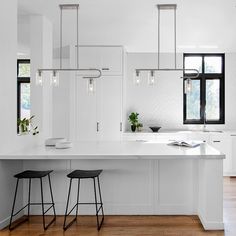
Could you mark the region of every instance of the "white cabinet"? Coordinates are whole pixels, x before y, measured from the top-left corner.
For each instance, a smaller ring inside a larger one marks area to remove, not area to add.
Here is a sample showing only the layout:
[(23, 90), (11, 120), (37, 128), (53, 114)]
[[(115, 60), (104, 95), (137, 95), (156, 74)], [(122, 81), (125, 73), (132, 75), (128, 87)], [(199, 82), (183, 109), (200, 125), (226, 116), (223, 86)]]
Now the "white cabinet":
[(97, 91), (98, 111), (99, 133), (98, 131), (99, 140), (104, 141), (109, 141), (120, 140), (121, 133), (122, 109), (122, 76), (104, 76), (99, 79), (97, 86)]
[(79, 141), (96, 141), (97, 139), (97, 121), (98, 123), (97, 116), (97, 93), (93, 94), (88, 94), (87, 89), (87, 80), (78, 78), (79, 79), (76, 79), (75, 108), (75, 119), (74, 125), (76, 140)]
[(123, 73), (123, 47), (121, 46), (80, 46), (79, 49), (79, 64), (80, 68), (97, 68), (101, 70), (103, 75), (122, 75)]
[(223, 167), (224, 175), (226, 175), (227, 176), (232, 174), (232, 156), (231, 147), (232, 149), (231, 136), (227, 133), (212, 133), (210, 136), (210, 140), (209, 144), (214, 147), (218, 150), (226, 155), (226, 157), (223, 162)]
[(230, 175), (235, 176), (236, 176), (236, 134), (231, 134), (231, 146), (232, 144), (231, 148), (232, 154), (231, 152), (232, 164), (232, 174)]
[(74, 113), (76, 118), (74, 124), (76, 131), (74, 136), (77, 141), (105, 141), (120, 140), (122, 124), (122, 106), (123, 60), (123, 48), (119, 46), (83, 46), (79, 48), (79, 62), (80, 68), (97, 68), (102, 70), (102, 76), (95, 81), (96, 90), (94, 94), (89, 94), (87, 91), (87, 80), (82, 78), (76, 79), (75, 100), (75, 109)]

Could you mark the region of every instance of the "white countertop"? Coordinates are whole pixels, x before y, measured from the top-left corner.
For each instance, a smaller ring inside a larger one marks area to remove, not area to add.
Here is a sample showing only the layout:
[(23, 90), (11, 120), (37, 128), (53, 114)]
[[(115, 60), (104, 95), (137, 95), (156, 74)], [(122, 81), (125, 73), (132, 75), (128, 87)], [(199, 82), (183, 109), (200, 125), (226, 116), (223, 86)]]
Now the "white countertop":
[(4, 154), (0, 154), (0, 160), (28, 160), (33, 159), (37, 160), (42, 159), (88, 159), (123, 159), (121, 160), (130, 159), (224, 159), (226, 156), (214, 148), (204, 143), (199, 146), (194, 148), (180, 147), (167, 145), (166, 143), (145, 142), (131, 141), (123, 141), (121, 142), (83, 142), (73, 143), (73, 147), (68, 149), (56, 149), (52, 147), (38, 146), (30, 148), (19, 150), (15, 152), (11, 152)]

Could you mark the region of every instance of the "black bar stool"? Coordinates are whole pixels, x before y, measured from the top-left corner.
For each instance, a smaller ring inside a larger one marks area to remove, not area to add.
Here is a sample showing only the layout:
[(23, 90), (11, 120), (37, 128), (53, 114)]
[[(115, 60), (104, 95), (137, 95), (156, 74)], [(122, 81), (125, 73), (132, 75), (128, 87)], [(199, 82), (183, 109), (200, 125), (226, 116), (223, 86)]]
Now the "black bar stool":
[[(67, 177), (71, 179), (70, 180), (68, 195), (64, 220), (63, 230), (67, 230), (73, 223), (73, 222), (77, 221), (78, 209), (78, 205), (80, 205), (95, 204), (96, 210), (97, 226), (97, 230), (100, 230), (104, 220), (104, 215), (103, 204), (101, 195), (101, 191), (99, 179), (99, 175), (101, 174), (102, 170), (76, 170), (67, 175)], [(95, 203), (85, 203), (79, 202), (80, 181), (80, 179), (90, 179), (88, 178), (93, 178), (94, 187)], [(76, 203), (68, 213), (68, 209), (72, 180), (74, 179), (78, 179), (77, 201)], [(66, 225), (66, 220), (67, 218), (75, 208), (76, 206), (76, 214), (74, 218), (71, 222)], [(97, 195), (96, 184), (95, 180), (97, 177), (97, 181), (99, 193), (100, 202), (97, 202)], [(98, 214), (101, 209), (102, 213), (102, 219), (100, 223), (99, 222), (99, 216)], [(98, 205), (100, 205), (99, 209)]]
[[(40, 205), (42, 206), (43, 226), (45, 231), (56, 219), (55, 204), (53, 198), (52, 188), (51, 185), (50, 174), (53, 170), (43, 171), (38, 171), (28, 170), (23, 172), (22, 172), (13, 176), (18, 179), (17, 180), (14, 198), (12, 210), (10, 219), (9, 230), (16, 228), (16, 227), (24, 222), (29, 220), (30, 210), (30, 206), (33, 205)], [(25, 206), (15, 213), (14, 212), (15, 204), (17, 193), (19, 181), (21, 179), (29, 179), (28, 201), (28, 202)], [(31, 179), (37, 179), (35, 178), (40, 179), (41, 191), (41, 203), (32, 203), (30, 202), (31, 192)], [(43, 193), (43, 189), (42, 178), (48, 176), (49, 185), (51, 198), (51, 203), (44, 203)], [(28, 217), (24, 220), (18, 223), (14, 226), (12, 228), (12, 221), (13, 217), (20, 213), (24, 208), (28, 207)], [(53, 208), (54, 216), (52, 220), (47, 224), (49, 225), (45, 225), (45, 214), (52, 208)], [(51, 205), (45, 212), (44, 208), (44, 205)]]

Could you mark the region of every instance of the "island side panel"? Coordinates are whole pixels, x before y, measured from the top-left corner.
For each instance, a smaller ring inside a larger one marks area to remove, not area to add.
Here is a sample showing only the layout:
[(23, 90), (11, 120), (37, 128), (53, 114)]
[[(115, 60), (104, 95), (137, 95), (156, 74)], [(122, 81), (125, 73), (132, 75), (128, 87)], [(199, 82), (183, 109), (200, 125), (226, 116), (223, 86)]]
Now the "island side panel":
[[(153, 204), (154, 198), (153, 179), (154, 181), (153, 160), (72, 160), (71, 163), (72, 170), (77, 169), (103, 169), (100, 179), (105, 213), (109, 215), (130, 215), (145, 214), (150, 215), (155, 214)], [(81, 180), (81, 201), (89, 201), (94, 202), (94, 196), (92, 180)], [(80, 214), (94, 214), (94, 206), (80, 206)], [(74, 188), (72, 192), (73, 196), (71, 199), (75, 202), (76, 192), (77, 188)]]
[[(55, 198), (57, 214), (64, 214), (66, 200), (68, 191), (69, 179), (65, 176), (71, 171), (77, 169), (103, 169), (100, 179), (105, 210), (106, 214), (117, 215), (133, 215), (137, 214), (150, 215), (158, 215), (162, 214), (169, 215), (175, 214), (180, 215), (193, 214), (197, 214), (196, 207), (196, 186), (198, 186), (198, 178), (196, 178), (196, 169), (198, 165), (198, 160), (169, 159), (167, 160), (157, 160), (155, 159), (149, 160), (88, 160), (40, 160), (24, 161), (24, 169), (54, 169), (52, 176), (52, 184)], [(80, 200), (86, 202), (90, 201), (94, 203), (93, 181), (90, 179), (81, 181)], [(94, 206), (80, 206), (80, 214), (94, 214)], [(39, 201), (40, 199), (38, 192), (39, 183), (36, 179), (33, 186), (35, 190), (32, 195), (32, 201)], [(73, 180), (73, 185), (70, 206), (75, 202), (77, 189), (77, 182)], [(48, 193), (48, 184), (46, 179), (44, 182), (45, 199), (50, 199)], [(25, 180), (24, 189), (24, 201), (27, 202), (27, 192), (28, 182)], [(32, 214), (40, 214), (41, 209), (36, 207), (32, 210)]]
[(158, 180), (157, 185), (155, 188), (157, 192), (157, 205), (156, 214), (165, 215), (190, 215), (197, 214), (197, 202), (198, 180), (197, 172), (198, 168), (198, 161), (192, 159), (186, 160), (175, 158), (177, 159), (165, 160), (157, 160), (157, 167), (154, 173), (157, 175), (156, 179)]
[(198, 214), (201, 221), (205, 230), (210, 230), (224, 229), (223, 216), (223, 159), (205, 160), (201, 159), (203, 160), (199, 160), (199, 189), (198, 196), (199, 200), (198, 205)]

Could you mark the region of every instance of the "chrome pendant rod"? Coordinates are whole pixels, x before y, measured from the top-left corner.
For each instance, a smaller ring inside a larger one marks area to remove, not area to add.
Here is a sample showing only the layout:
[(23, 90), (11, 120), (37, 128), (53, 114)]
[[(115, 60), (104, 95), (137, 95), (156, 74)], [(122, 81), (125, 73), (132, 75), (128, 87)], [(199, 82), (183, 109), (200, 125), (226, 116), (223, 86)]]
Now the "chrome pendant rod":
[(62, 39), (63, 27), (62, 25), (63, 21), (63, 10), (76, 10), (76, 48), (77, 46), (76, 55), (76, 64), (77, 70), (79, 67), (79, 20), (78, 16), (79, 4), (61, 4), (59, 5), (60, 11), (60, 69), (62, 69), (62, 43), (63, 37)]
[(157, 5), (158, 11), (158, 52), (157, 50), (158, 58), (158, 69), (160, 69), (160, 47), (161, 43), (160, 34), (160, 27), (161, 19), (160, 14), (161, 16), (161, 10), (174, 10), (174, 67), (176, 70), (177, 66), (177, 58), (176, 41), (176, 36), (177, 32), (176, 27), (176, 14), (177, 4), (159, 4)]
[(79, 5), (77, 5), (76, 10), (77, 26), (76, 24), (77, 35), (77, 39), (76, 43), (77, 51), (76, 49), (77, 55), (76, 54), (77, 61), (77, 70), (79, 67), (79, 24), (78, 11)]
[(177, 41), (176, 37), (177, 38), (176, 34), (177, 36), (176, 24), (177, 26), (176, 21), (176, 8), (178, 7), (175, 7), (174, 10), (174, 47), (175, 61), (174, 60), (175, 64), (175, 70), (177, 67), (177, 47), (176, 49), (177, 45), (176, 47)]
[(62, 67), (62, 5), (59, 5), (60, 9), (60, 70)]
[(151, 72), (158, 71), (176, 71), (185, 72), (189, 71), (190, 72), (195, 72), (193, 73), (192, 73), (184, 77), (185, 78), (189, 78), (191, 79), (198, 78), (199, 74), (199, 71), (196, 69), (190, 69), (174, 68), (163, 68), (159, 69), (155, 68), (151, 69), (153, 68), (148, 69), (145, 68), (141, 69), (137, 69), (135, 70), (137, 75), (138, 74), (141, 72), (145, 72), (146, 71), (150, 72), (151, 70)]
[(47, 68), (45, 69), (38, 69), (38, 73), (40, 74), (44, 71), (46, 72), (53, 71), (51, 72), (58, 71), (69, 71), (73, 72), (71, 71), (84, 72), (96, 72), (99, 74), (95, 76), (96, 75), (86, 76), (81, 76), (86, 79), (91, 79), (100, 78), (102, 74), (101, 70), (97, 69), (86, 69), (70, 68), (64, 68), (66, 69), (58, 68)]
[(160, 67), (160, 9), (158, 6), (158, 70)]

